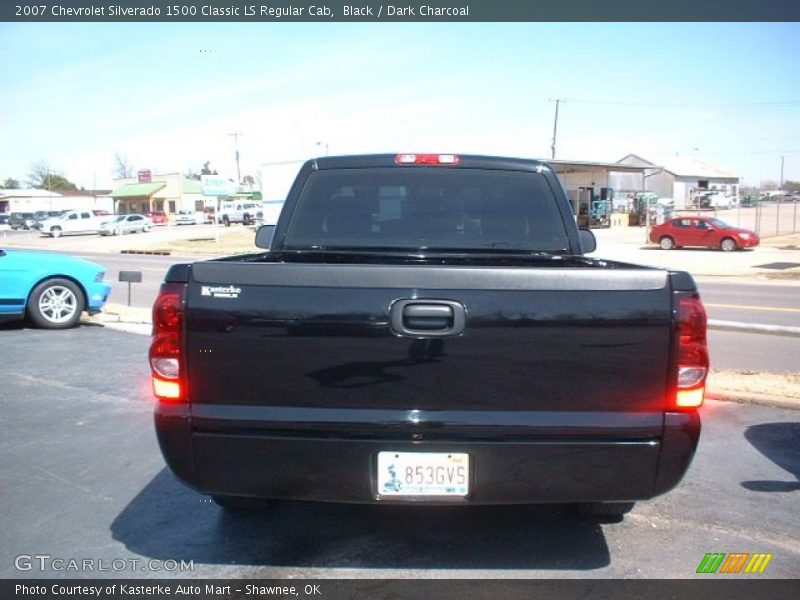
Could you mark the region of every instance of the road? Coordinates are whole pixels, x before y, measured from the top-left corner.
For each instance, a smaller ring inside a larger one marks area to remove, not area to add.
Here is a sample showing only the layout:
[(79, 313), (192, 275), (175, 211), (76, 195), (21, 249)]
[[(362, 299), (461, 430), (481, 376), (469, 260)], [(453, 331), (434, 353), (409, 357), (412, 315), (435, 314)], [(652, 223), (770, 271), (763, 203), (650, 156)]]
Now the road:
[(739, 283), (720, 282), (703, 279), (697, 284), (710, 318), (722, 320), (773, 325), (800, 326), (800, 286), (760, 282), (756, 285), (743, 285)]
[(19, 554), (47, 554), (55, 558), (122, 560), (194, 561), (193, 572), (142, 571), (144, 563), (126, 563), (121, 571), (88, 574), (103, 577), (222, 577), (493, 578), (584, 577), (643, 578), (695, 577), (696, 567), (707, 552), (769, 552), (775, 555), (763, 577), (800, 578), (800, 424), (797, 412), (770, 407), (709, 402), (703, 409), (704, 428), (697, 456), (685, 480), (668, 495), (640, 504), (622, 523), (604, 524), (572, 518), (555, 507), (449, 507), (347, 506), (282, 501), (265, 513), (230, 515), (176, 481), (163, 464), (154, 434), (146, 357), (147, 337), (89, 326), (58, 332), (0, 326), (1, 343), (16, 350), (3, 357), (3, 384), (0, 389), (0, 485), (4, 509), (0, 513), (0, 578), (64, 577), (65, 573), (51, 570), (17, 571), (13, 562)]

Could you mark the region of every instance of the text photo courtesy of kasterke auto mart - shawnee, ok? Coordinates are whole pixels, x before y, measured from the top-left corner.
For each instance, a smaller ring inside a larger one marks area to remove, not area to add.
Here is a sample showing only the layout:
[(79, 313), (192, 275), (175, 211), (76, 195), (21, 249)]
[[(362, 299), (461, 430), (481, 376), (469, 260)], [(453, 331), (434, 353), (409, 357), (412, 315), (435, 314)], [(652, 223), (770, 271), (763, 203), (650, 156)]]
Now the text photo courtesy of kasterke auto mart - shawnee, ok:
[(628, 1), (587, 23), (553, 9), (542, 16), (481, 0), (451, 4), (456, 13), (406, 11), (372, 2), (359, 6), (272, 3), (270, 15), (215, 3), (110, 6), (80, 2), (3, 8), (0, 34), (0, 335), (0, 580), (8, 597), (447, 597), (569, 597), (584, 580), (602, 580), (611, 595), (655, 594), (654, 580), (685, 580), (659, 594), (742, 593), (788, 593), (800, 574), (800, 84), (797, 20), (707, 12), (719, 4), (649, 17)]

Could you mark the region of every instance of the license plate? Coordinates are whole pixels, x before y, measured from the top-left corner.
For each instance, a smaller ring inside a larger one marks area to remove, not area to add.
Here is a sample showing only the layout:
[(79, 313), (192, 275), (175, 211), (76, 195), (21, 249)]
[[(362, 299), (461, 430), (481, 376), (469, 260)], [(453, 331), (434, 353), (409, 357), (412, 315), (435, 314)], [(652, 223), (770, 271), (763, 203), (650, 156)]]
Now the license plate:
[(377, 475), (378, 494), (383, 497), (390, 496), (448, 496), (463, 497), (469, 494), (469, 458), (467, 454), (461, 453), (398, 452), (378, 452)]

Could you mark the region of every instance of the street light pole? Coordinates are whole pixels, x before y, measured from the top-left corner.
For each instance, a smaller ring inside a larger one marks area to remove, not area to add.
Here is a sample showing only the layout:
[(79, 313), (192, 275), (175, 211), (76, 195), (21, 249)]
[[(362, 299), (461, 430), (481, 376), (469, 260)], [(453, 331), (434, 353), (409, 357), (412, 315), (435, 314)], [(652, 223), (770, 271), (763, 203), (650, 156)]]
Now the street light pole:
[(236, 190), (238, 193), (240, 186), (241, 182), (240, 165), (240, 158), (238, 148), (238, 138), (244, 134), (238, 132), (234, 132), (227, 135), (234, 137), (235, 151), (235, 157), (237, 172), (237, 177)]

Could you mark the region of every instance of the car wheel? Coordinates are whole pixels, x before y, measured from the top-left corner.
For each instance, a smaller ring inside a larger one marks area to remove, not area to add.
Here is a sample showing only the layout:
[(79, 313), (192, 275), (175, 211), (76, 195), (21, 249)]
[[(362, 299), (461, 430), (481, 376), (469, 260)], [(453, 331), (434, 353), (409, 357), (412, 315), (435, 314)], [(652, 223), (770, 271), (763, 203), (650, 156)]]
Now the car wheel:
[(251, 224), (251, 218), (249, 214), (244, 214), (243, 217), (243, 225), (248, 226)]
[(235, 512), (255, 511), (267, 509), (271, 503), (266, 499), (235, 496), (223, 495), (212, 495), (211, 498), (217, 505), (228, 511)]
[(668, 236), (664, 236), (660, 238), (659, 243), (660, 248), (664, 250), (672, 250), (675, 246), (674, 240)]
[(730, 238), (726, 238), (721, 241), (720, 246), (721, 250), (727, 252), (733, 251), (737, 249), (737, 245), (734, 239)]
[(80, 317), (84, 307), (83, 293), (75, 283), (66, 279), (57, 278), (44, 281), (36, 286), (30, 296), (28, 304), (28, 313), (30, 318), (37, 326), (52, 329), (59, 329), (72, 327), (76, 324)]
[(58, 238), (62, 235), (62, 231), (60, 227), (53, 227), (50, 232), (53, 238)]
[(230, 227), (230, 221), (228, 216), (226, 214), (222, 219), (223, 223), (226, 227)]
[(579, 516), (605, 522), (617, 522), (622, 520), (625, 514), (629, 513), (635, 505), (635, 502), (593, 502), (589, 503), (580, 503), (575, 506), (576, 511)]

